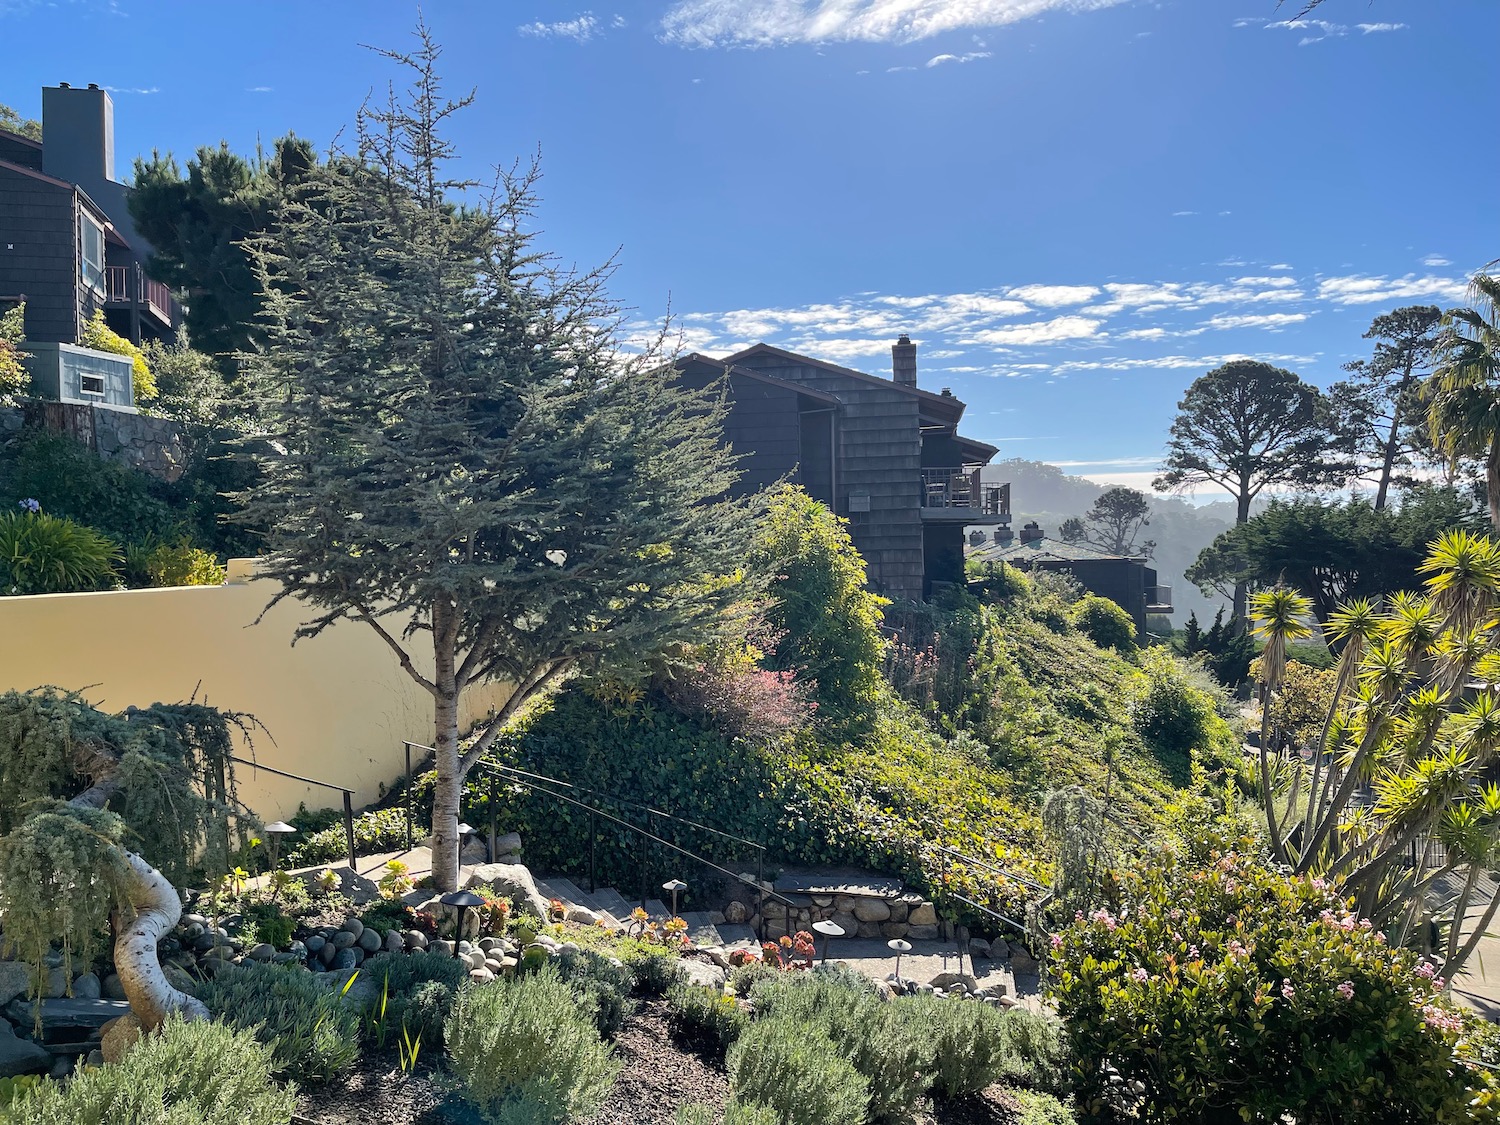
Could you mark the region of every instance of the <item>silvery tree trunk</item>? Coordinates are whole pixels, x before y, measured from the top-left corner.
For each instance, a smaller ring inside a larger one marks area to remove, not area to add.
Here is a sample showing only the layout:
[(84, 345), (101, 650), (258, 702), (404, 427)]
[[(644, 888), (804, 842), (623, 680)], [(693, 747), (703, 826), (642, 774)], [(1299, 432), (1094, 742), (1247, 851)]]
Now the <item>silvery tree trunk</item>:
[(210, 1014), (199, 1000), (178, 990), (166, 979), (157, 955), (157, 944), (177, 923), (181, 914), (180, 900), (176, 890), (161, 873), (139, 856), (126, 852), (131, 875), (127, 894), (135, 916), (118, 934), (114, 950), (115, 967), (132, 1010), (146, 1031), (153, 1030), (175, 1011), (187, 1020), (208, 1019)]

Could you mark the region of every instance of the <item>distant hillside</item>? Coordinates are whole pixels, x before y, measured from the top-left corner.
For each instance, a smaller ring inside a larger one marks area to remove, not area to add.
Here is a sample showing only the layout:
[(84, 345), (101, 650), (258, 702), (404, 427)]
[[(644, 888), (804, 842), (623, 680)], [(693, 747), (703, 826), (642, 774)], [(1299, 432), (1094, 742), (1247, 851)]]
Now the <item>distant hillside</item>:
[[(1194, 611), (1206, 626), (1218, 609), (1221, 599), (1206, 597), (1182, 575), (1213, 538), (1233, 525), (1234, 507), (1228, 499), (1198, 506), (1175, 497), (1149, 494), (1152, 507), (1151, 524), (1142, 534), (1142, 539), (1154, 539), (1157, 544), (1154, 559), (1160, 583), (1173, 586), (1174, 624), (1180, 627)], [(1013, 458), (985, 467), (984, 480), (994, 483), (1010, 482), (1014, 529), (1034, 519), (1047, 533), (1054, 536), (1064, 519), (1083, 515), (1109, 486), (1065, 473), (1061, 468), (1042, 462)]]

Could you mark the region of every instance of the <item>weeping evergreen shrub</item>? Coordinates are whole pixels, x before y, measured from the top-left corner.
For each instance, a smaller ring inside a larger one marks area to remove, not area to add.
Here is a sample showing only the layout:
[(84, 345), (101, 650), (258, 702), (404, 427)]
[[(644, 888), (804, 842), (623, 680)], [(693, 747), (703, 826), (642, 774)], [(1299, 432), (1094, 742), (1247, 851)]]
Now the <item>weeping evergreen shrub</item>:
[(271, 1081), (272, 1053), (251, 1032), (208, 1021), (185, 1022), (174, 1015), (130, 1050), (119, 1063), (97, 1068), (82, 1068), (68, 1083), (44, 1082), (30, 1088), (2, 1117), (8, 1125), (267, 1125), (289, 1125), (296, 1101), (295, 1087), (280, 1087)]
[(466, 1098), (493, 1125), (561, 1125), (564, 1121), (588, 1118), (605, 1098), (620, 1068), (600, 1038), (590, 1014), (581, 1010), (569, 985), (551, 967), (543, 970), (464, 989), (457, 997), (446, 1028), (447, 1048), (452, 1067), (463, 1083)]

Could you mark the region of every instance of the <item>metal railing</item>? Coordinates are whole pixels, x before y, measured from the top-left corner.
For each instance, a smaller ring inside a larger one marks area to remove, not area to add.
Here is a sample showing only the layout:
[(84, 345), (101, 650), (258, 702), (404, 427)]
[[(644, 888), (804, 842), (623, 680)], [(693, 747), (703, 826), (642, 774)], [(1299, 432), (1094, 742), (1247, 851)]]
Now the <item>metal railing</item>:
[(1147, 604), (1148, 612), (1152, 611), (1155, 607), (1160, 607), (1165, 610), (1169, 610), (1173, 607), (1172, 595), (1173, 587), (1169, 585), (1159, 585), (1145, 588), (1145, 599)]
[(164, 321), (169, 323), (173, 320), (172, 311), (175, 301), (169, 288), (164, 284), (144, 276), (138, 265), (105, 267), (105, 288), (107, 304), (131, 304), (137, 301), (154, 312)]
[(982, 466), (968, 465), (959, 467), (922, 468), (921, 473), (922, 484), (921, 503), (923, 507), (933, 509), (967, 509), (994, 516), (1009, 516), (1009, 485), (986, 485), (982, 479)]
[(352, 790), (332, 783), (306, 777), (260, 764), (254, 761), (230, 755), (229, 759), (234, 763), (265, 771), (281, 777), (341, 792), (343, 800), (343, 816), (348, 852), (348, 865), (351, 872), (357, 873), (355, 841), (353, 818)]
[(980, 902), (953, 889), (951, 885), (950, 870), (955, 863), (965, 867), (976, 867), (1041, 894), (1047, 894), (1050, 889), (1002, 865), (941, 845), (923, 843), (919, 844), (919, 866), (924, 852), (935, 853), (939, 867), (938, 882), (943, 897), (960, 903), (1013, 927), (1024, 934), (1026, 930), (1026, 924), (1002, 913), (989, 904)]
[[(767, 899), (791, 907), (792, 901), (764, 885), (766, 845), (605, 791), (499, 763), (482, 761), (475, 765), (488, 775), (489, 845), (491, 858), (495, 855), (498, 836), (498, 790), (500, 783), (515, 785), (589, 813), (588, 875), (590, 895), (598, 891), (597, 852), (600, 820), (641, 837), (639, 904), (644, 908), (649, 896), (649, 846), (664, 848), (724, 876), (738, 884), (754, 888), (756, 899), (756, 916), (764, 927), (763, 906)], [(757, 870), (753, 880), (743, 873), (733, 871), (708, 858), (669, 840), (656, 831), (658, 820), (681, 825), (754, 849)], [(411, 802), (412, 780), (411, 752), (415, 749), (435, 753), (434, 747), (406, 741), (406, 786), (404, 795), (408, 848), (413, 844), (415, 820)], [(606, 801), (644, 814), (649, 828), (641, 826), (590, 803), (585, 797)]]

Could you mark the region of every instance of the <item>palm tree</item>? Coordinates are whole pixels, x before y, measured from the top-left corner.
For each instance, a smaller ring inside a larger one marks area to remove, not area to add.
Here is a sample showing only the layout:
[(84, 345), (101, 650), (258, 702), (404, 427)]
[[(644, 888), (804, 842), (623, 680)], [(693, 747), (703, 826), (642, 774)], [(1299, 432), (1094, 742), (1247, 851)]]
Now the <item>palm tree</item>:
[(1435, 444), (1453, 461), (1468, 457), (1484, 459), (1491, 524), (1500, 531), (1500, 277), (1482, 271), (1472, 278), (1469, 288), (1470, 307), (1450, 310), (1444, 317), (1438, 349), (1438, 363), (1424, 392), (1429, 401), (1429, 424)]

